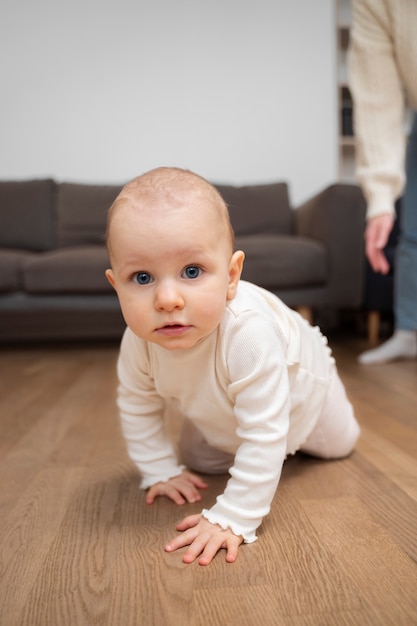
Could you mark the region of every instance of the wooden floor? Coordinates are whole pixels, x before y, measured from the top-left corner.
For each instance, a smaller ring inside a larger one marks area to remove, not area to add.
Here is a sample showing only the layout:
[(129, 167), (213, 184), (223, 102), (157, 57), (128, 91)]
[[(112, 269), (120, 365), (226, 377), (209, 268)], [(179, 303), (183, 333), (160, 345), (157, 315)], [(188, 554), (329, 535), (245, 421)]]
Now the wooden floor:
[[(0, 354), (0, 626), (208, 626), (417, 625), (417, 361), (378, 366), (359, 366), (354, 358), (366, 343), (353, 337), (329, 339), (364, 433), (352, 457), (339, 462), (324, 462), (297, 455), (287, 461), (271, 513), (261, 527), (258, 543), (241, 547), (236, 564), (226, 564), (222, 551), (209, 567), (182, 564), (181, 553), (165, 554), (163, 544), (175, 534), (174, 524), (184, 515), (201, 510), (201, 504), (180, 507), (164, 499), (146, 507), (135, 471), (126, 456), (115, 409), (115, 364), (118, 346), (73, 346), (30, 348), (3, 348)], [(223, 488), (225, 477), (210, 478), (203, 504), (208, 507)]]

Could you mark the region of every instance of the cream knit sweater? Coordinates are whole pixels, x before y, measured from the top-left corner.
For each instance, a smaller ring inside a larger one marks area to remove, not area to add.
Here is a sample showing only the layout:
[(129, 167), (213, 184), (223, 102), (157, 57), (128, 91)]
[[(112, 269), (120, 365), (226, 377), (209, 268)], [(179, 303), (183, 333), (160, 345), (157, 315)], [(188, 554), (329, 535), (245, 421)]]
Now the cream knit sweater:
[(404, 115), (406, 102), (417, 111), (417, 0), (353, 0), (353, 19), (348, 60), (350, 87), (354, 103), (355, 134), (357, 139), (357, 177), (366, 197), (368, 219), (384, 213), (394, 213), (394, 202), (401, 193), (405, 182), (404, 165), (405, 146)]

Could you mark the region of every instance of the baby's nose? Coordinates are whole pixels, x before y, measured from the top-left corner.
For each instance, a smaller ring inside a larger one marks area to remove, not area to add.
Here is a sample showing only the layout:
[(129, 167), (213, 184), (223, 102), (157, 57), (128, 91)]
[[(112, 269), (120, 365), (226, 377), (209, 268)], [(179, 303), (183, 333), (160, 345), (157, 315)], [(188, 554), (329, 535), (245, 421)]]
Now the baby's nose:
[(158, 310), (164, 310), (171, 311), (177, 308), (183, 308), (184, 304), (184, 300), (180, 289), (175, 281), (164, 280), (157, 285), (155, 293), (155, 308)]

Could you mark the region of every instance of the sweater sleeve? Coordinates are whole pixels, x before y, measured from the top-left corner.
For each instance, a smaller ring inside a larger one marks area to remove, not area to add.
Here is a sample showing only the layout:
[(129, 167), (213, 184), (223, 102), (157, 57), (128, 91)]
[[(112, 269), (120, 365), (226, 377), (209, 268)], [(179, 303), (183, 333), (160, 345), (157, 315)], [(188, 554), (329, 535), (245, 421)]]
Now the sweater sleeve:
[(123, 338), (118, 361), (118, 375), (119, 379), (118, 396), (118, 404), (123, 432), (127, 445), (129, 455), (139, 470), (142, 478), (141, 487), (145, 489), (158, 482), (166, 480), (181, 473), (185, 466), (178, 464), (174, 448), (165, 431), (164, 418), (164, 406), (163, 401), (156, 392), (153, 380), (149, 370), (149, 359), (145, 344), (131, 333), (128, 328)]
[(393, 20), (386, 3), (379, 0), (353, 0), (353, 18), (348, 55), (349, 82), (354, 104), (355, 131), (357, 152), (357, 177), (367, 201), (367, 219), (386, 213), (394, 214), (394, 202), (401, 193), (404, 185), (404, 160), (405, 146), (404, 117), (405, 105), (402, 83), (396, 62), (392, 29)]
[[(283, 345), (272, 323), (248, 314), (244, 325), (235, 325), (227, 343), (227, 364), (230, 378), (229, 395), (234, 405), (238, 426), (236, 431), (241, 440), (225, 491), (210, 510), (204, 510), (203, 515), (211, 522), (232, 530), (235, 534), (243, 536), (245, 542), (250, 543), (257, 539), (255, 532), (268, 512), (279, 481), (286, 452), (286, 442), (289, 425), (290, 395), (288, 373), (285, 361)], [(259, 323), (263, 323), (263, 331), (260, 338)]]

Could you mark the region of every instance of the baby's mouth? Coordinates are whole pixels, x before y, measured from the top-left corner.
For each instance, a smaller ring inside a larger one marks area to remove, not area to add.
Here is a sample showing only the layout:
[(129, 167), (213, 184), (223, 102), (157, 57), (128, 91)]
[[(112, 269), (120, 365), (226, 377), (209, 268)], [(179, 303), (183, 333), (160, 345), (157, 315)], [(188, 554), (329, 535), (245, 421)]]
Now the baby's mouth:
[(178, 323), (168, 323), (162, 326), (161, 326), (159, 330), (162, 328), (163, 329), (172, 329), (179, 328), (183, 327), (183, 325)]
[(160, 334), (167, 336), (176, 336), (182, 334), (186, 332), (190, 329), (190, 326), (185, 325), (177, 323), (170, 323), (165, 325), (158, 328), (157, 331)]

